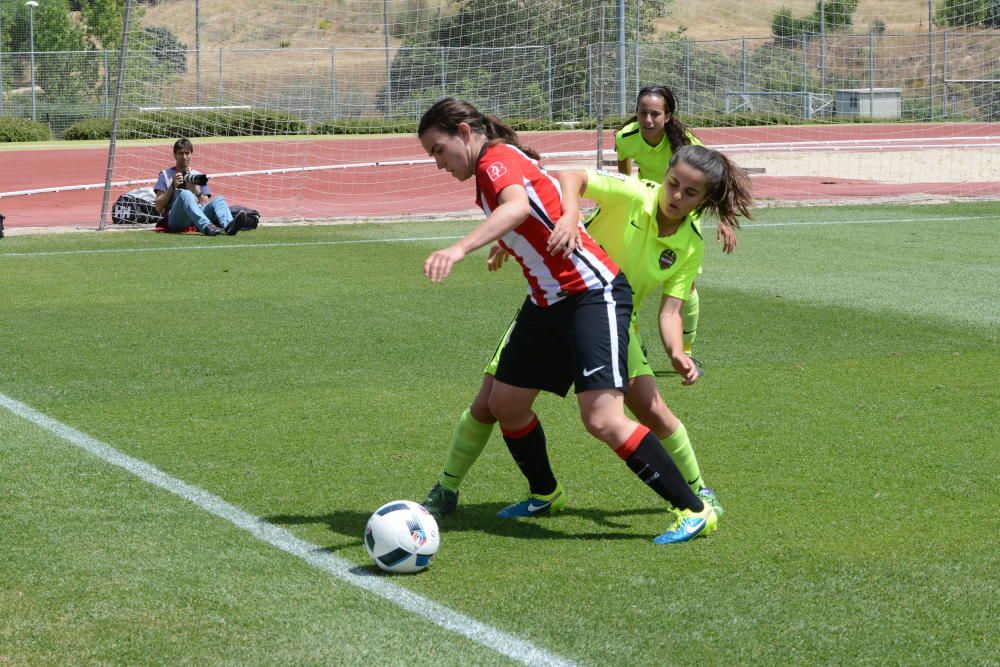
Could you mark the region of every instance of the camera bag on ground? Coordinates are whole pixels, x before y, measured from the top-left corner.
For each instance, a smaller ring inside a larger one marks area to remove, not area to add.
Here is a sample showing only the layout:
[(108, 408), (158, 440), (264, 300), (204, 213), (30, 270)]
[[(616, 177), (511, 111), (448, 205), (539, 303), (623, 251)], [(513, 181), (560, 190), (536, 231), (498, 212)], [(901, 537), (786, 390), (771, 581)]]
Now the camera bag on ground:
[(124, 193), (116, 200), (112, 209), (111, 217), (114, 224), (155, 224), (160, 221), (161, 215), (156, 211), (155, 202), (156, 196), (152, 187), (143, 187)]
[(258, 227), (260, 220), (260, 213), (255, 209), (240, 205), (233, 205), (229, 207), (232, 214), (234, 215), (238, 212), (241, 211), (245, 212), (246, 216), (241, 230), (248, 230), (255, 229)]

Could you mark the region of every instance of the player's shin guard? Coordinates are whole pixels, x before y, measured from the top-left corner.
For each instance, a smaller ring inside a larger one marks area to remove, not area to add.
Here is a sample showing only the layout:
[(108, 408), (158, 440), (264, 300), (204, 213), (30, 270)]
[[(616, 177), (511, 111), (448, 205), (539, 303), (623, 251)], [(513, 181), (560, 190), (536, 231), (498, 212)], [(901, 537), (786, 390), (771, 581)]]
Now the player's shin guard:
[(685, 301), (681, 311), (683, 335), (683, 349), (686, 354), (691, 354), (697, 333), (700, 305), (699, 292), (692, 287), (692, 289), (687, 300)]
[(514, 460), (528, 481), (531, 494), (542, 495), (552, 494), (558, 484), (551, 469), (547, 455), (545, 434), (536, 415), (529, 425), (517, 431), (503, 431), (503, 437)]
[(466, 409), (455, 428), (440, 483), (443, 488), (452, 491), (457, 491), (464, 478), (484, 449), (489, 439), (493, 429), (493, 424), (484, 424), (473, 417), (470, 410)]
[(662, 444), (647, 427), (640, 425), (626, 441), (614, 451), (626, 462), (631, 470), (650, 488), (677, 509), (688, 509), (698, 512), (704, 510), (704, 504), (687, 484), (685, 479), (667, 453)]

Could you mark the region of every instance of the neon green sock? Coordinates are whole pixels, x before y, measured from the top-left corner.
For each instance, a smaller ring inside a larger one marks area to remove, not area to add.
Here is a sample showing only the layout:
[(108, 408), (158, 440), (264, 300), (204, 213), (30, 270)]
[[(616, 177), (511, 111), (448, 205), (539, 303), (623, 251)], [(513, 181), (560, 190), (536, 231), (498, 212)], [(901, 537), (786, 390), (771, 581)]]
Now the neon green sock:
[(443, 488), (452, 491), (457, 491), (462, 481), (485, 447), (495, 425), (481, 423), (472, 416), (470, 410), (466, 409), (455, 428), (440, 483)]
[(684, 303), (681, 313), (682, 318), (683, 338), (683, 342), (684, 352), (690, 356), (697, 333), (700, 301), (698, 291), (692, 288), (689, 297)]
[(685, 426), (681, 422), (676, 432), (669, 437), (662, 440), (662, 444), (669, 454), (691, 488), (696, 491), (704, 485), (699, 466)]

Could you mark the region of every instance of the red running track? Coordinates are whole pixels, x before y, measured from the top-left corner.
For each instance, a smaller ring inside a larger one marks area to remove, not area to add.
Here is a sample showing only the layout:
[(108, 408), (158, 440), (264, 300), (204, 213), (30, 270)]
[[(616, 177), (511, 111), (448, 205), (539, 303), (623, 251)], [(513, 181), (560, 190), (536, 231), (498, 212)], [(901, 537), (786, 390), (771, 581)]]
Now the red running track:
[[(231, 202), (258, 207), (265, 219), (300, 218), (315, 219), (425, 215), (431, 216), (468, 212), (475, 217), (474, 189), (427, 164), (385, 164), (272, 175), (217, 177), (212, 180), (213, 189)], [(101, 188), (5, 197), (3, 193), (101, 183), (106, 170), (106, 147), (0, 151), (0, 208), (8, 227), (76, 226), (90, 228), (98, 227), (103, 193)], [(734, 154), (749, 151), (823, 151), (912, 150), (940, 145), (1000, 147), (1000, 123), (958, 124), (875, 124), (703, 129), (696, 132), (707, 145), (720, 146)], [(234, 142), (195, 141), (195, 167), (209, 174), (275, 169), (427, 160), (415, 137), (356, 137)], [(754, 175), (755, 197), (780, 201), (813, 200), (860, 200), (924, 193), (940, 196), (1000, 196), (1000, 174), (994, 181), (971, 183), (928, 182), (899, 184), (824, 177), (777, 178), (765, 175)], [(113, 181), (153, 179), (159, 169), (172, 166), (171, 141), (158, 146), (119, 147)], [(595, 151), (597, 137), (591, 130), (523, 134), (523, 140), (541, 153)], [(555, 166), (588, 163), (592, 158), (566, 157), (547, 161)], [(608, 131), (602, 144), (607, 157), (613, 157), (613, 137)], [(111, 202), (121, 193), (138, 185), (114, 189)]]

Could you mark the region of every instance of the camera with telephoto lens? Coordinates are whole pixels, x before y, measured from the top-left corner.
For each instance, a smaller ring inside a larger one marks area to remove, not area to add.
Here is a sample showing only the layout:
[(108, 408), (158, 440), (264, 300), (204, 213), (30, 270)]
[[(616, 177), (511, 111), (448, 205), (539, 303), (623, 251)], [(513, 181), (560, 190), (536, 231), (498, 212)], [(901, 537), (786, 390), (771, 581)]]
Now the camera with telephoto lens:
[(185, 185), (192, 185), (205, 186), (208, 182), (208, 176), (203, 174), (185, 173), (183, 177)]

